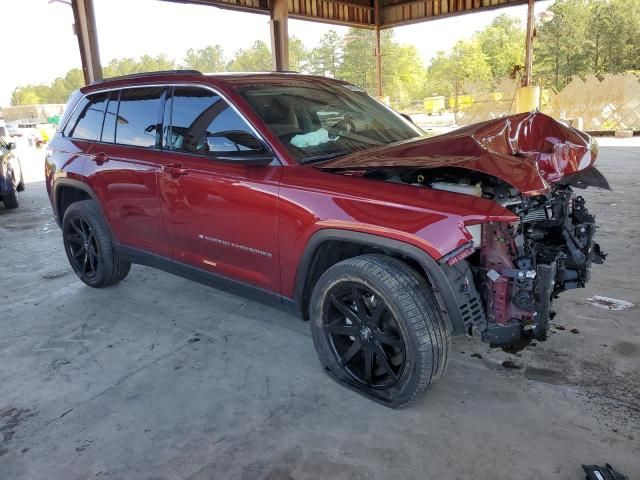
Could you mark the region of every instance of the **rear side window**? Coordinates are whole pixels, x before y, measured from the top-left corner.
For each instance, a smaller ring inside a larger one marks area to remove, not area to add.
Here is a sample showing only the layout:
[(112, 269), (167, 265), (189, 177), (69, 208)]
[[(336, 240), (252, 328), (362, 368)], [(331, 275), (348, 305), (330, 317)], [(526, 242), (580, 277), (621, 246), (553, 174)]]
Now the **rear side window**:
[(106, 92), (89, 96), (79, 103), (64, 131), (65, 136), (84, 140), (97, 141), (100, 137), (104, 116), (104, 111), (108, 95)]
[(115, 141), (115, 136), (118, 113), (118, 104), (120, 92), (114, 90), (111, 94), (107, 105), (104, 123), (102, 131), (102, 136), (101, 138), (103, 142), (114, 143)]
[[(120, 94), (119, 106), (115, 115), (111, 112), (108, 116), (115, 119), (113, 128), (115, 135), (115, 141), (119, 144), (143, 147), (155, 147), (157, 143), (158, 130), (160, 126), (159, 121), (159, 114), (160, 98), (163, 91), (163, 87), (150, 87), (148, 88), (134, 88), (122, 90)], [(106, 130), (109, 135), (111, 131), (111, 122)], [(106, 137), (104, 141), (109, 141)]]
[(205, 155), (223, 155), (251, 151), (260, 151), (265, 148), (255, 136), (247, 124), (230, 106), (226, 101), (211, 91), (202, 88), (192, 87), (175, 87), (171, 101), (167, 101), (167, 106), (171, 105), (170, 126), (166, 131), (164, 145), (172, 150)]

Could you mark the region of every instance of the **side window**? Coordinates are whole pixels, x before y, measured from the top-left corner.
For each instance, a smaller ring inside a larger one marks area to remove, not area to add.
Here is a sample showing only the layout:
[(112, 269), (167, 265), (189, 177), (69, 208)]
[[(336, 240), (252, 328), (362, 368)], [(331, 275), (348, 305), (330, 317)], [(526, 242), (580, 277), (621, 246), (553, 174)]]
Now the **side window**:
[(76, 109), (65, 129), (64, 134), (66, 136), (79, 139), (95, 141), (99, 140), (103, 122), (105, 105), (108, 96), (107, 92), (99, 94), (91, 95), (81, 102)]
[(171, 102), (171, 126), (165, 137), (165, 145), (173, 150), (206, 155), (227, 155), (241, 152), (258, 151), (264, 150), (262, 143), (258, 140), (244, 120), (231, 108), (227, 102), (212, 92), (203, 88), (183, 87), (175, 87)]
[(107, 104), (101, 140), (104, 142), (113, 143), (115, 142), (115, 136), (118, 114), (118, 104), (120, 92), (118, 91), (112, 91), (109, 100)]
[(115, 119), (115, 135), (116, 143), (126, 145), (145, 147), (156, 147), (159, 125), (159, 116), (160, 98), (163, 91), (163, 87), (149, 87), (147, 88), (133, 88), (121, 90), (119, 105)]

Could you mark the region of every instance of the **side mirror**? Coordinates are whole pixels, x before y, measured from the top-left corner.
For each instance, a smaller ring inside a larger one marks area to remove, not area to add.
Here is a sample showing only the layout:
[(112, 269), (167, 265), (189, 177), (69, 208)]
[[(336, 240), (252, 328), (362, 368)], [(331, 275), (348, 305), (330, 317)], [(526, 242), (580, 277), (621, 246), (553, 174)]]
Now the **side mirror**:
[(413, 120), (409, 114), (404, 113), (400, 113), (401, 117), (402, 116), (411, 123), (414, 124), (415, 124)]
[(7, 145), (8, 150), (13, 150), (17, 149), (17, 146), (15, 142), (9, 142)]
[(273, 162), (275, 158), (273, 154), (267, 150), (260, 140), (250, 133), (243, 131), (234, 130), (232, 131), (225, 131), (214, 134), (207, 135), (206, 140), (209, 151), (209, 155), (219, 161), (249, 165), (268, 165)]

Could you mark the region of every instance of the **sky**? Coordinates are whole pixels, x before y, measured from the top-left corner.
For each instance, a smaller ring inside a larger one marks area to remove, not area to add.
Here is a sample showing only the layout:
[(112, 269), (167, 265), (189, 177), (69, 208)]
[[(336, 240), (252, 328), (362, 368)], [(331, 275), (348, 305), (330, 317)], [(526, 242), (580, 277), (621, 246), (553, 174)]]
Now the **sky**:
[[(104, 65), (112, 58), (165, 54), (180, 62), (189, 48), (202, 48), (211, 44), (220, 44), (228, 57), (241, 48), (246, 48), (259, 39), (270, 43), (268, 15), (241, 13), (205, 6), (163, 2), (156, 0), (94, 0), (101, 58)], [(48, 83), (75, 67), (81, 67), (77, 41), (73, 33), (73, 15), (70, 6), (63, 3), (48, 3), (49, 0), (2, 0), (3, 33), (2, 62), (0, 66), (0, 105), (9, 105), (12, 90), (18, 85)], [(440, 50), (449, 50), (457, 40), (469, 38), (474, 32), (487, 26), (498, 14), (505, 13), (520, 18), (524, 27), (526, 16), (526, 5), (518, 6), (447, 18), (393, 29), (399, 43), (415, 44), (425, 64)], [(322, 34), (331, 29), (344, 34), (346, 27), (296, 20), (289, 20), (289, 35), (299, 37), (309, 49), (317, 44)], [(543, 11), (553, 2), (549, 1), (536, 2), (536, 13)]]

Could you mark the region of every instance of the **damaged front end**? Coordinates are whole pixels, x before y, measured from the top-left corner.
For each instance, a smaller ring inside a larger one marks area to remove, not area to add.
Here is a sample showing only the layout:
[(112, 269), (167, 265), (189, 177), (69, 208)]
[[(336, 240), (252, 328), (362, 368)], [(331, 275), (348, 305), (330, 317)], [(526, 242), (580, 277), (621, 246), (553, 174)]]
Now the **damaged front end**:
[(487, 317), (486, 327), (480, 331), (483, 340), (494, 346), (506, 346), (525, 342), (532, 339), (545, 340), (548, 334), (549, 323), (555, 314), (551, 302), (563, 291), (575, 288), (583, 288), (589, 280), (592, 263), (602, 263), (606, 256), (594, 241), (595, 217), (588, 212), (583, 198), (574, 194), (571, 186), (555, 186), (549, 193), (527, 198), (508, 206), (521, 220), (515, 224), (489, 223), (482, 225), (482, 239), (477, 257), (473, 266), (481, 294), (485, 302)]
[(474, 240), (439, 259), (453, 288), (467, 334), (477, 335), (493, 347), (518, 348), (533, 340), (546, 340), (553, 315), (553, 300), (564, 290), (584, 287), (590, 278), (592, 264), (604, 263), (606, 256), (594, 240), (596, 229), (595, 217), (587, 210), (584, 198), (573, 191), (591, 186), (609, 189), (608, 183), (594, 165), (598, 147), (589, 136), (538, 112), (511, 116), (467, 127), (446, 135), (380, 149), (374, 152), (328, 162), (322, 168), (355, 172), (364, 177), (490, 199), (511, 211), (519, 219), (514, 222), (495, 222), (464, 226)]

